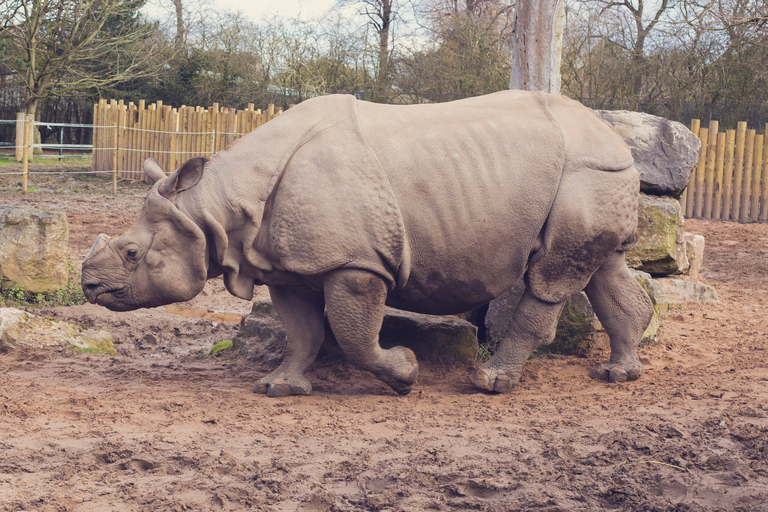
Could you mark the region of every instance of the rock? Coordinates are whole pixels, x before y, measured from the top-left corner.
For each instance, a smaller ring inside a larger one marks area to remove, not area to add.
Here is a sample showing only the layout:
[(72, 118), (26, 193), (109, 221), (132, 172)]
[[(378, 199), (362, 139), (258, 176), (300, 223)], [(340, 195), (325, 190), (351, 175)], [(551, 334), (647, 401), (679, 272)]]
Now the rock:
[(0, 308), (0, 352), (5, 347), (23, 345), (37, 348), (52, 347), (60, 347), (110, 355), (114, 355), (115, 351), (111, 334), (103, 331), (87, 329), (72, 323), (56, 319), (38, 316), (13, 308)]
[[(401, 345), (412, 349), (419, 359), (427, 362), (472, 364), (476, 361), (479, 348), (477, 338), (477, 327), (458, 317), (424, 315), (387, 308), (380, 334), (380, 345), (385, 348)], [(240, 331), (233, 340), (233, 348), (248, 360), (256, 363), (266, 369), (275, 369), (282, 360), (286, 342), (286, 334), (281, 322), (272, 304), (267, 301), (256, 301), (252, 308), (252, 312), (243, 318)], [(335, 358), (342, 355), (326, 319), (326, 332), (322, 350), (327, 355)]]
[(705, 238), (701, 235), (689, 233), (684, 233), (684, 240), (686, 256), (689, 263), (689, 267), (686, 274), (692, 278), (696, 279), (699, 275), (703, 262), (705, 246)]
[(698, 137), (682, 124), (659, 117), (639, 112), (595, 110), (595, 114), (612, 126), (622, 137), (630, 148), (641, 177), (641, 190), (647, 194), (679, 196), (687, 185), (691, 173), (697, 162), (701, 143)]
[(286, 333), (280, 320), (271, 302), (265, 301), (254, 301), (251, 313), (242, 317), (240, 330), (233, 340), (233, 349), (237, 350), (247, 360), (255, 363), (267, 370), (271, 370), (277, 367), (282, 360), (286, 342)]
[(630, 269), (636, 279), (646, 292), (651, 300), (653, 307), (653, 316), (649, 324), (644, 333), (641, 341), (647, 343), (654, 343), (658, 342), (658, 332), (660, 325), (661, 315), (668, 307), (668, 303), (665, 292), (663, 288), (656, 279), (653, 279), (651, 275), (641, 271)]
[(477, 359), (479, 347), (477, 337), (477, 328), (467, 321), (455, 316), (444, 316), (426, 315), (387, 308), (380, 335), (380, 344), (385, 348), (401, 345), (410, 348), (420, 360), (431, 362), (449, 364), (473, 364)]
[(711, 286), (693, 280), (672, 278), (663, 278), (657, 280), (664, 290), (668, 302), (675, 303), (681, 303), (686, 302), (710, 304), (720, 302), (716, 290)]
[[(597, 345), (607, 341), (607, 335), (594, 312), (585, 293), (581, 292), (567, 300), (558, 321), (555, 339), (547, 348), (551, 353), (586, 355)], [(495, 350), (497, 345), (506, 334), (509, 322), (521, 298), (525, 285), (521, 279), (513, 288), (490, 303), (485, 319), (490, 349)], [(648, 273), (632, 270), (633, 274), (638, 282), (649, 295), (653, 304), (654, 315), (642, 338), (642, 342), (656, 342), (661, 313), (666, 307), (665, 291)]]
[(683, 234), (683, 219), (682, 210), (678, 201), (670, 197), (658, 197), (641, 194), (638, 209), (638, 226), (637, 230), (638, 242), (635, 248), (627, 253), (627, 263), (630, 267), (655, 275), (668, 275), (685, 272), (689, 265), (686, 255)]
[(56, 212), (45, 212), (29, 207), (18, 207), (0, 206), (0, 286), (5, 287), (15, 285), (33, 292), (40, 293), (57, 289), (66, 286), (68, 277), (67, 266), (68, 258), (67, 247), (69, 230), (65, 214)]

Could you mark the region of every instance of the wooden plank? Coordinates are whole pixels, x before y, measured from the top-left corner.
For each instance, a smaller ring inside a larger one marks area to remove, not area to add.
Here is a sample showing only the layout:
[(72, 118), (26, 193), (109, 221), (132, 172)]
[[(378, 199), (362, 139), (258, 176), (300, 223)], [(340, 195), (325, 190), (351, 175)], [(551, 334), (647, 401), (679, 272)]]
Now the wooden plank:
[(177, 168), (178, 154), (177, 156), (179, 140), (179, 114), (176, 108), (171, 110), (169, 124), (169, 131), (171, 132), (169, 138), (169, 166), (166, 170), (166, 172), (172, 172)]
[(761, 192), (761, 205), (759, 218), (760, 222), (768, 222), (768, 124), (766, 124), (765, 131), (765, 137), (766, 147), (764, 148), (763, 157), (764, 158), (763, 165)]
[(748, 218), (753, 221), (759, 221), (759, 204), (761, 185), (763, 162), (763, 157), (764, 135), (756, 135), (754, 145), (754, 154), (751, 184), (751, 189), (750, 206)]
[(707, 144), (707, 159), (705, 171), (704, 208), (703, 206), (703, 218), (707, 219), (711, 219), (714, 187), (714, 178), (716, 154), (717, 137), (718, 133), (719, 125), (718, 121), (712, 120), (709, 125)]
[[(693, 216), (693, 209), (695, 200), (694, 196), (695, 192), (696, 167), (695, 165), (688, 180), (688, 184), (683, 194), (684, 199), (681, 205), (684, 215), (689, 218)], [(698, 136), (700, 128), (700, 119), (693, 119), (691, 122), (691, 128), (692, 133)]]
[(735, 162), (734, 167), (733, 192), (732, 207), (730, 220), (738, 220), (741, 209), (741, 197), (743, 182), (744, 160), (747, 126), (746, 122), (738, 122), (736, 132)]
[[(15, 160), (20, 163), (23, 159), (25, 134), (24, 130), (25, 126), (25, 114), (22, 112), (18, 112), (16, 116), (15, 147)], [(98, 107), (95, 103), (94, 106), (94, 118), (95, 118)]]
[(720, 220), (729, 220), (731, 213), (731, 206), (733, 190), (734, 152), (735, 154), (735, 129), (728, 129), (725, 135), (725, 157), (723, 177), (723, 203)]
[(743, 179), (741, 193), (741, 200), (739, 218), (739, 222), (746, 222), (749, 217), (749, 213), (751, 190), (752, 169), (754, 154), (754, 147), (756, 132), (755, 130), (747, 130), (745, 148), (745, 153), (743, 169)]
[(720, 220), (723, 203), (723, 181), (725, 153), (726, 135), (725, 133), (717, 133), (714, 180), (712, 218)]
[(708, 147), (708, 128), (701, 128), (699, 132), (699, 137), (701, 141), (701, 145), (696, 170), (695, 195), (694, 213), (693, 218), (702, 218), (704, 202), (705, 176), (706, 162)]

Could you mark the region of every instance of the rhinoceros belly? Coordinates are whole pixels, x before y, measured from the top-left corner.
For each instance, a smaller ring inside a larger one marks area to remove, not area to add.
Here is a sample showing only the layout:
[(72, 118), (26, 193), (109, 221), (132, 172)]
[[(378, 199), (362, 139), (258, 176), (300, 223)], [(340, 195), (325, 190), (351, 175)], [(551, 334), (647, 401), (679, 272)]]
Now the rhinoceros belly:
[(484, 304), (513, 285), (523, 274), (530, 251), (545, 221), (560, 179), (564, 157), (562, 134), (549, 114), (546, 97), (539, 95), (505, 93), (445, 104), (392, 108), (360, 102), (359, 109), (361, 130), (387, 175), (402, 216), (409, 248), (409, 274), (406, 283), (392, 291), (388, 301), (392, 306), (415, 311), (439, 314), (457, 313)]

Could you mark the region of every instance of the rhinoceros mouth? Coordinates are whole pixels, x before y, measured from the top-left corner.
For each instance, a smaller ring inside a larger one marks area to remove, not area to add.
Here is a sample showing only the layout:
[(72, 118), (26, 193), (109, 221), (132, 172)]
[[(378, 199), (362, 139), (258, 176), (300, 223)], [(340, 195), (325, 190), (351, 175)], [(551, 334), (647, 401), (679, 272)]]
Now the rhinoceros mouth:
[(102, 286), (95, 289), (90, 289), (86, 294), (87, 300), (91, 303), (100, 305), (112, 310), (118, 310), (133, 309), (130, 305), (121, 300), (126, 295), (126, 286), (122, 286), (113, 288), (109, 288)]

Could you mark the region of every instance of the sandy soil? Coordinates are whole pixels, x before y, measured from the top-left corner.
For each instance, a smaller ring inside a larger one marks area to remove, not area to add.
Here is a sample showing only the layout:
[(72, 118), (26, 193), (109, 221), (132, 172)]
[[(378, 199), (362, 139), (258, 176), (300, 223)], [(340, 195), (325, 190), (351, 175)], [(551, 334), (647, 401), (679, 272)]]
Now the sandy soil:
[[(719, 305), (672, 306), (662, 322), (661, 343), (640, 350), (647, 373), (637, 382), (611, 385), (588, 378), (589, 369), (608, 355), (604, 351), (587, 358), (551, 356), (529, 361), (519, 388), (504, 396), (479, 394), (468, 384), (471, 368), (424, 366), (412, 394), (400, 398), (366, 374), (338, 362), (319, 361), (308, 375), (314, 386), (313, 396), (270, 399), (249, 391), (263, 371), (240, 362), (201, 357), (198, 353), (231, 336), (248, 304), (226, 296), (217, 283), (210, 283), (205, 296), (171, 309), (119, 314), (88, 305), (47, 311), (115, 333), (120, 356), (113, 358), (19, 349), (0, 355), (0, 510), (292, 510), (315, 511), (390, 510), (517, 510), (768, 511), (768, 251), (768, 225), (688, 221), (685, 230), (706, 236), (707, 246), (703, 276), (721, 295)], [(25, 198), (11, 190), (0, 191), (0, 204), (26, 204), (67, 213), (71, 228), (71, 257), (77, 266), (98, 232), (121, 233), (134, 218), (147, 187), (122, 183), (119, 196), (103, 194), (98, 184), (78, 194), (54, 183), (47, 187), (60, 193), (34, 193)]]

